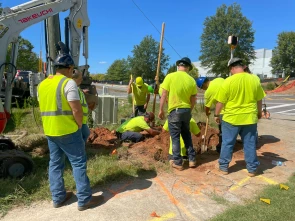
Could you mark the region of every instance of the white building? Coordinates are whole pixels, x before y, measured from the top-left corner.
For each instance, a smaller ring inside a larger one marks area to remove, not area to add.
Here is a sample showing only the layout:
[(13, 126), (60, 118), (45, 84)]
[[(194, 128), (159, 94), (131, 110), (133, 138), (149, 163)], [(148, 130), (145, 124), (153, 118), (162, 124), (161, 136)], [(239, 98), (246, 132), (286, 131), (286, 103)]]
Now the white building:
[[(272, 67), (271, 69), (270, 63), (272, 56), (272, 50), (270, 49), (266, 49), (262, 48), (264, 49), (259, 49), (255, 50), (256, 54), (256, 60), (251, 61), (251, 65), (250, 63), (249, 68), (251, 72), (257, 75), (261, 78), (278, 78), (280, 74), (273, 74), (271, 73)], [(215, 77), (215, 75), (211, 73), (208, 72), (208, 69), (201, 67), (201, 63), (202, 62), (198, 61), (192, 63), (198, 68), (200, 77), (201, 76), (211, 77)]]

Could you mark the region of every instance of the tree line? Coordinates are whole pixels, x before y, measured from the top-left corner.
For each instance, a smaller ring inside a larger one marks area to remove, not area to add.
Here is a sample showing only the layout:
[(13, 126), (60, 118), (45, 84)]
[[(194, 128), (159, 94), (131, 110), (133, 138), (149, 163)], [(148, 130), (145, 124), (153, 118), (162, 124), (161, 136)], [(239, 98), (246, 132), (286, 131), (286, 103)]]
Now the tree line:
[[(237, 56), (245, 60), (247, 65), (256, 59), (255, 51), (253, 44), (255, 39), (254, 35), (255, 31), (252, 26), (252, 22), (243, 15), (239, 4), (235, 3), (228, 6), (224, 4), (217, 8), (215, 15), (206, 17), (203, 23), (203, 32), (201, 36), (200, 55), (199, 59), (201, 62), (202, 67), (206, 68), (216, 76), (227, 77), (229, 73), (227, 66), (228, 61), (230, 57), (230, 48), (227, 42), (228, 36), (233, 35), (238, 36), (239, 42), (234, 54), (236, 58)], [(157, 68), (159, 48), (159, 43), (150, 35), (146, 35), (138, 45), (134, 45), (132, 51), (132, 55), (125, 58), (115, 60), (109, 67), (106, 73), (95, 73), (91, 74), (93, 79), (99, 81), (121, 81), (128, 82), (132, 74), (134, 78), (140, 76), (149, 82), (154, 80)], [(278, 35), (277, 45), (273, 50), (273, 54), (270, 65), (274, 74), (279, 73), (294, 74), (295, 70), (295, 32), (283, 32)], [(23, 70), (31, 70), (37, 73), (39, 60), (37, 54), (32, 51), (34, 47), (29, 41), (19, 36), (19, 52), (17, 62), (17, 68)], [(177, 70), (175, 64), (169, 66), (170, 57), (165, 52), (165, 48), (163, 48), (161, 58), (159, 76), (161, 81), (166, 75)], [(194, 68), (189, 74), (195, 78), (198, 77), (198, 69)], [(7, 62), (9, 62), (11, 51), (11, 46), (8, 46)], [(2, 10), (0, 2), (0, 15)]]

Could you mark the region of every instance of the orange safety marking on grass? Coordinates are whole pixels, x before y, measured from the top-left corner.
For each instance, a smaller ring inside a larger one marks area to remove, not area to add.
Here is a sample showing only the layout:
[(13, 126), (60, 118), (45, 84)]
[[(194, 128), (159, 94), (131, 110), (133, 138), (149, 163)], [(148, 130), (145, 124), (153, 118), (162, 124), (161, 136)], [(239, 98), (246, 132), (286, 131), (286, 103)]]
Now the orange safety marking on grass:
[(171, 193), (166, 187), (162, 181), (157, 177), (153, 179), (160, 185), (160, 186), (166, 194), (170, 200), (174, 205), (178, 205), (176, 206), (183, 211), (191, 220), (195, 220), (195, 217), (185, 208), (181, 202), (177, 201)]

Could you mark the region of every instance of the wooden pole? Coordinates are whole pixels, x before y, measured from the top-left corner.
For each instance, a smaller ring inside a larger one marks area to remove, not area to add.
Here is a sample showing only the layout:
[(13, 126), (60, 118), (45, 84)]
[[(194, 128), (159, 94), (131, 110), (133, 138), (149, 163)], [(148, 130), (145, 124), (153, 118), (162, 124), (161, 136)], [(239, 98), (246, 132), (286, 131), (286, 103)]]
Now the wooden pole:
[(156, 98), (158, 93), (159, 87), (159, 76), (161, 60), (162, 48), (164, 34), (165, 24), (163, 21), (162, 26), (161, 36), (159, 48), (158, 61), (156, 75), (155, 79), (156, 81), (156, 87), (154, 91), (153, 110), (153, 113), (155, 113)]

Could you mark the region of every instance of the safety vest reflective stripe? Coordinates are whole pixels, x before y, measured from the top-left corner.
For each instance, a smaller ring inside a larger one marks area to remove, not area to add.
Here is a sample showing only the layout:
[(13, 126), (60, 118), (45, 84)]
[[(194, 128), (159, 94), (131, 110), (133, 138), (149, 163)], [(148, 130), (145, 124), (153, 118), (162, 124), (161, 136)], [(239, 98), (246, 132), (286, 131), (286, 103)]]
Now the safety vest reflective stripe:
[(62, 85), (67, 78), (65, 77), (61, 79), (56, 90), (56, 97), (57, 107), (57, 111), (51, 111), (45, 112), (41, 112), (41, 116), (51, 116), (68, 115), (73, 115), (72, 111), (62, 111), (62, 100), (61, 95), (62, 97), (61, 89)]
[(88, 107), (83, 91), (79, 88), (78, 88), (80, 100), (81, 106), (82, 104), (83, 116), (83, 124), (86, 124), (88, 120)]

